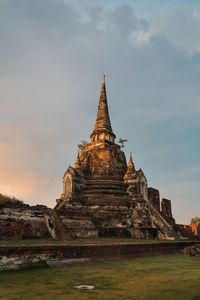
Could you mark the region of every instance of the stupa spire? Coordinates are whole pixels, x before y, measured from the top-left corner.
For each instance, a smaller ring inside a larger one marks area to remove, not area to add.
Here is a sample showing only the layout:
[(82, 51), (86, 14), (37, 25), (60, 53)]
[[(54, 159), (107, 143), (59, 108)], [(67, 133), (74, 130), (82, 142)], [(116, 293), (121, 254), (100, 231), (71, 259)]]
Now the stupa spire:
[[(93, 131), (91, 135), (91, 137), (94, 142), (95, 138), (96, 140), (103, 139), (107, 139), (114, 142), (114, 140), (115, 136), (112, 130), (111, 122), (110, 120), (108, 107), (106, 91), (105, 76), (104, 74), (103, 77), (99, 102), (96, 120), (95, 126)], [(100, 137), (101, 134), (101, 139)]]
[(132, 157), (132, 152), (130, 152), (130, 156), (127, 168), (127, 173), (129, 173), (130, 174), (135, 172), (135, 168)]
[(130, 152), (129, 163), (133, 165), (132, 152)]

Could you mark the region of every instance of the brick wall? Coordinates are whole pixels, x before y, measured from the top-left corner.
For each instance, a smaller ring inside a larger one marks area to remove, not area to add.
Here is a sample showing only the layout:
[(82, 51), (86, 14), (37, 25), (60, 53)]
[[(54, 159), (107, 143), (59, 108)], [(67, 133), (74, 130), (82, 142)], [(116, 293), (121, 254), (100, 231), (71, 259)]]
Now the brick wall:
[(151, 256), (165, 254), (175, 253), (195, 243), (194, 241), (182, 241), (178, 242), (169, 242), (138, 244), (129, 243), (113, 244), (106, 244), (102, 245), (98, 244), (76, 245), (59, 245), (37, 246), (0, 246), (0, 256), (12, 257), (13, 256), (32, 256), (46, 254), (50, 258), (59, 260), (60, 259), (87, 258), (102, 258), (106, 257), (127, 256), (139, 257), (140, 256)]

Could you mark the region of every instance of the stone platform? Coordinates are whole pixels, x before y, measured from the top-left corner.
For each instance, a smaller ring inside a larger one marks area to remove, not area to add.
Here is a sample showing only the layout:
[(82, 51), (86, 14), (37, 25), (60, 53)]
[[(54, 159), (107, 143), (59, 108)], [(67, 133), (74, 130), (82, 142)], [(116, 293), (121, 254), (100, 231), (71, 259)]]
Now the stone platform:
[(23, 269), (34, 263), (40, 263), (43, 261), (47, 266), (60, 265), (65, 264), (67, 259), (71, 262), (85, 261), (91, 260), (112, 259), (132, 257), (154, 256), (158, 255), (175, 254), (187, 247), (199, 243), (194, 241), (174, 241), (172, 242), (157, 242), (139, 243), (141, 242), (133, 243), (113, 243), (111, 242), (103, 244), (87, 243), (89, 244), (75, 244), (71, 243), (65, 244), (53, 244), (25, 246), (0, 246), (0, 271), (5, 270), (18, 270)]

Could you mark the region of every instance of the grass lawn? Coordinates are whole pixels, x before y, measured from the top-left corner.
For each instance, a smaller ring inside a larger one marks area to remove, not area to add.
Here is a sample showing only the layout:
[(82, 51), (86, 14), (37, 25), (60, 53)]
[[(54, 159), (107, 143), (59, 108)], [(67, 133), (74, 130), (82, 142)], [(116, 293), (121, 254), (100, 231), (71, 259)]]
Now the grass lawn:
[[(0, 299), (5, 300), (56, 300), (103, 299), (116, 300), (120, 299), (155, 300), (200, 300), (200, 258), (191, 258), (173, 255), (175, 256), (162, 256), (103, 262), (99, 262), (68, 266), (64, 268), (50, 269), (51, 268), (36, 269), (14, 272), (8, 272), (0, 273)], [(74, 285), (90, 284), (95, 286), (95, 290), (78, 290), (74, 288)]]

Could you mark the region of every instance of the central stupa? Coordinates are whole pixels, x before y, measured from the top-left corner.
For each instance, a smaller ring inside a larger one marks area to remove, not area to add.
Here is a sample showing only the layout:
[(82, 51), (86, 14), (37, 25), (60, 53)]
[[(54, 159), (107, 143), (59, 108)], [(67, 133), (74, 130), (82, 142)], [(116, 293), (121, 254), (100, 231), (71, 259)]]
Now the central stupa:
[(120, 146), (115, 143), (115, 139), (116, 137), (112, 130), (109, 114), (107, 101), (105, 81), (105, 76), (102, 85), (96, 121), (93, 132), (90, 137), (92, 142), (82, 145), (75, 165), (75, 169), (79, 169), (84, 176), (87, 182), (86, 183), (83, 190), (82, 197), (83, 203), (88, 204), (97, 204), (110, 203), (111, 199), (117, 201), (122, 200), (121, 196), (127, 196), (127, 187), (123, 179), (127, 169), (126, 159), (123, 151), (121, 151)]
[(102, 84), (96, 120), (95, 125), (90, 137), (90, 143), (84, 142), (79, 146), (78, 156), (73, 167), (69, 166), (66, 171), (63, 178), (63, 192), (55, 208), (63, 223), (71, 232), (73, 236), (130, 236), (138, 238), (174, 238), (175, 234), (173, 227), (175, 223), (171, 213), (171, 204), (170, 200), (162, 199), (162, 209), (160, 209), (160, 204), (159, 191), (148, 187), (146, 177), (141, 169), (136, 171), (131, 154), (128, 165), (121, 145), (115, 143), (115, 135), (112, 129), (109, 113), (106, 91), (105, 75)]

